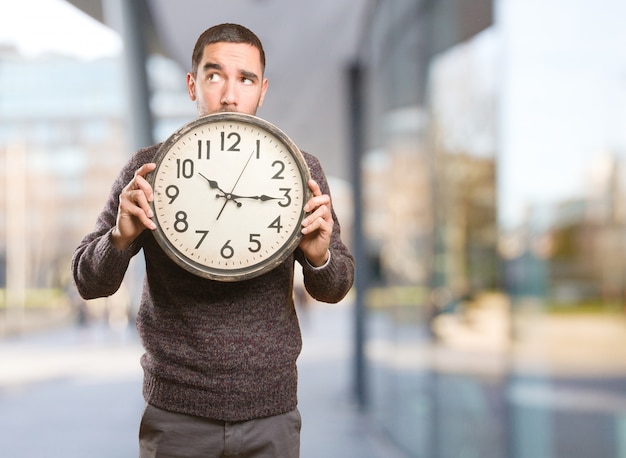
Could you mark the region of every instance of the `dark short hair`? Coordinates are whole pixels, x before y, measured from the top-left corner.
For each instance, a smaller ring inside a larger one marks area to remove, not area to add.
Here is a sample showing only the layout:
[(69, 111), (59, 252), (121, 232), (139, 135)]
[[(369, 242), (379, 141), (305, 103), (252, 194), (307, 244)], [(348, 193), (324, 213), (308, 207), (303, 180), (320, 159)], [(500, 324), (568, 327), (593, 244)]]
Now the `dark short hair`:
[(238, 24), (224, 23), (212, 27), (204, 31), (198, 38), (195, 45), (192, 56), (192, 72), (195, 76), (206, 46), (215, 43), (223, 42), (248, 44), (255, 47), (259, 50), (262, 70), (265, 71), (265, 53), (260, 39), (251, 31), (245, 27)]

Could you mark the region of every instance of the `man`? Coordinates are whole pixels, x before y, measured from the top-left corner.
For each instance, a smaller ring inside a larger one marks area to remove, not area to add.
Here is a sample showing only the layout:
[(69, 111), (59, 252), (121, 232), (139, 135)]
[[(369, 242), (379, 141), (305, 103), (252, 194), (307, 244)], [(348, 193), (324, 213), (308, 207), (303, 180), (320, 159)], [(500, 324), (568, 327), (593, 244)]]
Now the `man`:
[[(327, 182), (318, 160), (304, 153), (312, 178), (309, 183), (313, 196), (305, 205), (307, 215), (302, 224), (302, 240), (292, 256), (271, 272), (240, 283), (217, 282), (200, 278), (180, 268), (161, 251), (152, 234), (155, 227), (150, 206), (153, 191), (144, 176), (155, 168), (153, 161), (159, 144), (139, 150), (119, 174), (93, 232), (85, 237), (75, 252), (72, 262), (73, 275), (79, 292), (86, 299), (111, 295), (119, 288), (131, 257), (143, 250), (146, 261), (146, 276), (136, 325), (145, 350), (141, 361), (144, 372), (143, 392), (146, 404), (139, 432), (141, 457), (218, 457), (222, 456), (288, 458), (299, 456), (300, 418), (297, 408), (297, 376), (296, 361), (301, 349), (301, 336), (293, 301), (293, 280), (295, 261), (301, 265), (308, 293), (317, 300), (331, 302), (340, 301), (351, 288), (354, 274), (354, 260), (340, 238), (340, 228), (332, 207)], [(222, 111), (253, 113), (262, 105), (269, 83), (264, 77), (265, 57), (261, 42), (250, 30), (236, 24), (223, 24), (208, 29), (199, 37), (193, 52), (191, 72), (186, 76), (189, 98), (196, 102), (199, 116)]]

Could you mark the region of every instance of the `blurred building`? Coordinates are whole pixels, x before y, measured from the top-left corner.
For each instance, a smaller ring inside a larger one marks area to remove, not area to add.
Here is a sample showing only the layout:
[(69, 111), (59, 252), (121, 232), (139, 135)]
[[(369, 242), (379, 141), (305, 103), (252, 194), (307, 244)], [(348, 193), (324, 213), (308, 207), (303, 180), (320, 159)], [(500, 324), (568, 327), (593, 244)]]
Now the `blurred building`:
[[(13, 49), (4, 49), (0, 56), (0, 86), (4, 94), (0, 99), (0, 153), (2, 160), (0, 182), (4, 192), (0, 204), (0, 283), (3, 288), (13, 261), (20, 259), (26, 261), (16, 269), (23, 272), (21, 283), (27, 289), (65, 288), (69, 279), (69, 259), (83, 236), (91, 230), (107, 196), (114, 178), (131, 155), (122, 61), (120, 57), (87, 61), (59, 55), (47, 55), (35, 58), (21, 57)], [(188, 100), (184, 83), (184, 74), (177, 65), (160, 56), (153, 56), (147, 65), (152, 69), (150, 85), (153, 91), (154, 137), (162, 140), (194, 116), (194, 107)], [(12, 249), (15, 256), (6, 256)]]
[(438, 158), (439, 171), (436, 175), (436, 192), (435, 225), (437, 233), (435, 245), (435, 263), (433, 267), (433, 287), (443, 286), (450, 288), (455, 295), (463, 295), (479, 291), (500, 289), (499, 258), (497, 251), (496, 176), (494, 159), (477, 157), (464, 154), (444, 154)]
[(540, 298), (546, 301), (548, 308), (576, 308), (581, 306), (593, 309), (622, 309), (625, 296), (626, 280), (626, 247), (624, 205), (626, 194), (623, 183), (624, 165), (618, 155), (602, 154), (590, 163), (587, 191), (583, 196), (549, 204), (530, 206), (526, 220), (522, 226), (504, 237), (510, 247), (517, 246), (513, 251), (504, 250), (503, 254), (510, 273), (508, 277), (510, 291), (514, 296)]
[[(23, 58), (7, 49), (0, 56), (0, 83), (3, 93), (0, 103), (0, 152), (4, 166), (0, 179), (5, 192), (0, 204), (3, 221), (0, 225), (0, 251), (3, 255), (24, 240), (23, 255), (26, 260), (25, 285), (29, 288), (48, 288), (61, 287), (68, 277), (67, 266), (68, 258), (88, 228), (93, 226), (96, 216), (117, 169), (127, 156), (123, 96), (119, 89), (122, 84), (119, 60), (107, 59), (87, 63), (66, 57), (50, 55), (34, 59)], [(18, 201), (26, 213), (21, 217), (10, 203)], [(8, 236), (8, 223), (23, 225)], [(5, 286), (6, 275), (1, 275), (0, 280)], [(5, 257), (2, 267), (11, 265)]]

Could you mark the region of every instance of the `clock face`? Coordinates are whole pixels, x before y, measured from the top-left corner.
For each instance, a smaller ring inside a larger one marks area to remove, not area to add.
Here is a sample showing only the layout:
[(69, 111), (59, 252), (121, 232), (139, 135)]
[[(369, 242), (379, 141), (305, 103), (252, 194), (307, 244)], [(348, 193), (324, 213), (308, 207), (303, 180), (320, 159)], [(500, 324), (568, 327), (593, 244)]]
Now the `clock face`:
[(152, 207), (157, 228), (154, 232), (157, 241), (168, 255), (178, 264), (196, 275), (222, 281), (236, 281), (258, 276), (274, 268), (295, 250), (301, 236), (301, 222), (305, 216), (303, 208), (311, 195), (308, 186), (309, 172), (301, 153), (292, 141), (275, 126), (255, 116), (237, 113), (219, 113), (199, 118), (178, 130), (161, 146), (155, 158), (157, 168), (147, 177), (155, 192)]

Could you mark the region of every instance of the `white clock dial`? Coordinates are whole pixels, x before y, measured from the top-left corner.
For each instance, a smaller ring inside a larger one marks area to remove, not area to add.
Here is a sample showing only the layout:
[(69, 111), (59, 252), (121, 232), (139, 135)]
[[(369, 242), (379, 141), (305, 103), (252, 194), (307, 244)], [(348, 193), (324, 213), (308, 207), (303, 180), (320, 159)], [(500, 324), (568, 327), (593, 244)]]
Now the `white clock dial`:
[(157, 167), (150, 177), (154, 192), (153, 207), (157, 241), (178, 264), (198, 275), (225, 281), (241, 280), (259, 275), (273, 268), (295, 249), (299, 240), (304, 206), (309, 197), (308, 183), (309, 173), (301, 153), (289, 138), (274, 126), (254, 116), (231, 113), (222, 113), (201, 118), (181, 128), (163, 144), (156, 157)]

